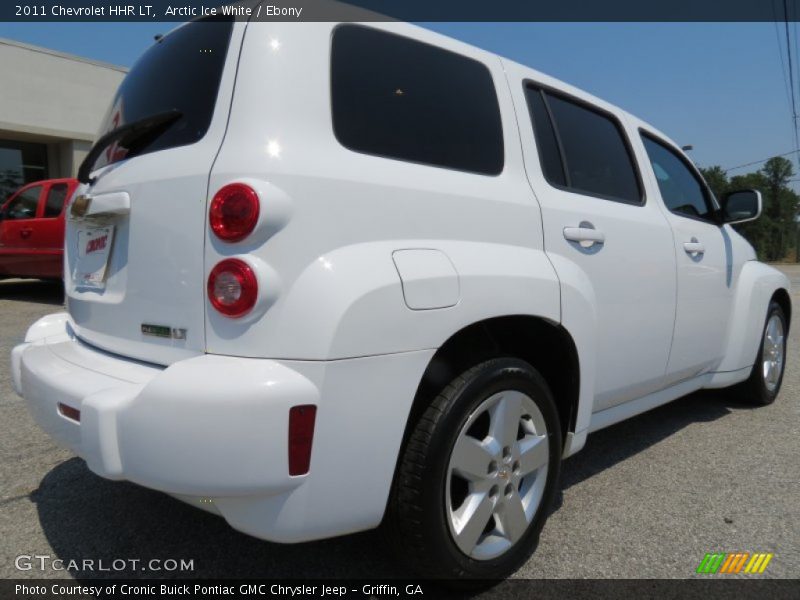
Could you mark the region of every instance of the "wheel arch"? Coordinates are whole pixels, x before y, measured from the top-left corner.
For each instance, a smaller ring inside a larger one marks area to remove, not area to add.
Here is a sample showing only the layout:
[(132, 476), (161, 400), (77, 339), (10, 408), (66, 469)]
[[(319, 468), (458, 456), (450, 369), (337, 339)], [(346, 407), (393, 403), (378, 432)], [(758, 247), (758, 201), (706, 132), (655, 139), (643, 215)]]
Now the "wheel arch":
[(731, 372), (751, 367), (755, 362), (763, 330), (764, 322), (770, 302), (777, 301), (787, 316), (787, 328), (791, 317), (791, 300), (789, 294), (789, 281), (785, 275), (773, 267), (757, 261), (749, 261), (744, 264), (734, 291), (732, 311), (729, 320), (729, 331), (723, 359), (716, 372)]
[(791, 298), (790, 297), (787, 288), (778, 288), (773, 294), (771, 300), (778, 303), (783, 311), (786, 318), (786, 333), (788, 334), (791, 322), (792, 308)]
[(439, 348), (429, 362), (419, 383), (407, 421), (401, 446), (401, 453), (415, 425), (437, 393), (459, 374), (482, 361), (501, 356), (512, 356), (524, 360), (536, 368), (545, 379), (553, 392), (562, 428), (562, 436), (566, 441), (567, 433), (575, 431), (580, 388), (580, 366), (578, 353), (574, 340), (568, 331), (559, 324), (545, 318), (529, 315), (508, 315), (489, 318), (471, 323), (450, 336)]

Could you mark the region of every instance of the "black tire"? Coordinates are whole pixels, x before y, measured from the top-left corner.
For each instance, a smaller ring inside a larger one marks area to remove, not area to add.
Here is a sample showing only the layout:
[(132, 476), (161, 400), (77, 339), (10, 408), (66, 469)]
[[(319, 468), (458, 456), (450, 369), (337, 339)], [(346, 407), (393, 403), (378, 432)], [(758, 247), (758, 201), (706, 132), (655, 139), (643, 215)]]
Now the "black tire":
[[(553, 397), (544, 378), (529, 363), (513, 358), (496, 358), (473, 367), (454, 379), (431, 403), (415, 425), (402, 452), (387, 511), (386, 528), (393, 546), (401, 558), (420, 575), (455, 582), (467, 578), (486, 582), (507, 577), (523, 565), (534, 551), (554, 497), (560, 472), (562, 445), (561, 426)], [(501, 555), (487, 560), (475, 560), (458, 548), (451, 533), (445, 501), (451, 453), (461, 431), (473, 412), (491, 395), (505, 390), (519, 390), (532, 399), (544, 418), (548, 439), (548, 465), (543, 494), (525, 533)]]
[[(772, 301), (769, 306), (763, 328), (757, 358), (748, 380), (736, 387), (737, 394), (748, 402), (757, 406), (765, 406), (773, 403), (780, 390), (785, 369), (786, 359), (786, 347), (788, 328), (785, 314), (778, 302)], [(777, 384), (773, 390), (768, 386), (764, 375), (763, 366), (764, 343), (767, 333), (767, 325), (774, 315), (781, 320), (783, 335), (783, 359)]]

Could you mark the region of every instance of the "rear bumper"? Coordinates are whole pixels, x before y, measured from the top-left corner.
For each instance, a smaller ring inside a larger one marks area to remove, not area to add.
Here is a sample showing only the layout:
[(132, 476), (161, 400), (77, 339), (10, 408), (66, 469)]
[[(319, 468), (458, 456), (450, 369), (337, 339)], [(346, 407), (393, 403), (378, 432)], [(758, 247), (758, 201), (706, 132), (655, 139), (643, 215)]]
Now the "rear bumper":
[[(74, 338), (66, 313), (45, 318), (31, 327), (25, 342), (12, 351), (12, 380), (38, 424), (52, 437), (84, 459), (91, 470), (108, 479), (131, 481), (220, 513), (236, 529), (273, 541), (295, 542), (341, 534), (376, 526), (381, 520), (408, 411), (418, 380), (408, 379), (421, 374), (432, 352), (339, 361), (284, 361), (205, 355), (179, 361), (164, 369), (102, 352)], [(318, 405), (310, 474), (292, 477), (288, 473), (288, 418), (290, 407), (303, 404)], [(60, 404), (80, 411), (80, 422), (68, 417)]]
[[(110, 479), (126, 479), (151, 488), (177, 494), (211, 497), (279, 493), (300, 485), (302, 477), (289, 477), (287, 467), (289, 409), (296, 404), (318, 404), (318, 389), (303, 376), (274, 361), (204, 355), (178, 362), (165, 370), (103, 354), (73, 338), (52, 343), (32, 343), (17, 350), (21, 391), (34, 418), (47, 433), (85, 459), (91, 471)], [(80, 410), (80, 423), (62, 414), (58, 404)]]

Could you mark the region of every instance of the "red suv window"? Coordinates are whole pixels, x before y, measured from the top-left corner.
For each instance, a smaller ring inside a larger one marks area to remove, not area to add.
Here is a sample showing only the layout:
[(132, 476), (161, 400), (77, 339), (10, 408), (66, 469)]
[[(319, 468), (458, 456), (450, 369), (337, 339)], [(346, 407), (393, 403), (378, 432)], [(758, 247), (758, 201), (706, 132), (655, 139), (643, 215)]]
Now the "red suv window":
[(4, 209), (5, 219), (9, 220), (28, 219), (34, 219), (36, 215), (39, 199), (42, 189), (41, 184), (22, 191), (8, 203)]
[(68, 192), (68, 183), (59, 183), (51, 186), (45, 204), (43, 218), (52, 218), (57, 217), (61, 214)]

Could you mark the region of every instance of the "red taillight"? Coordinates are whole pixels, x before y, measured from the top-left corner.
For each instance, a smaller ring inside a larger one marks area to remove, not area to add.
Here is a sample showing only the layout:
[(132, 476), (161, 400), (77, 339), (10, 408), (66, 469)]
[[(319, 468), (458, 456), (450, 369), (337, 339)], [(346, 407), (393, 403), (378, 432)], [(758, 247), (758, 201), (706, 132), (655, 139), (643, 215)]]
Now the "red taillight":
[(290, 476), (304, 475), (309, 472), (316, 412), (316, 405), (301, 405), (290, 408), (289, 421), (288, 455), (289, 471)]
[(233, 258), (224, 260), (217, 264), (209, 275), (207, 289), (210, 302), (216, 310), (228, 317), (241, 317), (250, 311), (256, 303), (258, 292), (258, 285), (256, 275), (250, 266), (242, 260)]
[(233, 183), (224, 186), (217, 192), (212, 200), (210, 208), (210, 226), (215, 235), (222, 240), (228, 242), (235, 242), (243, 239), (252, 232), (258, 222), (259, 214), (259, 198), (255, 190), (243, 183)]

